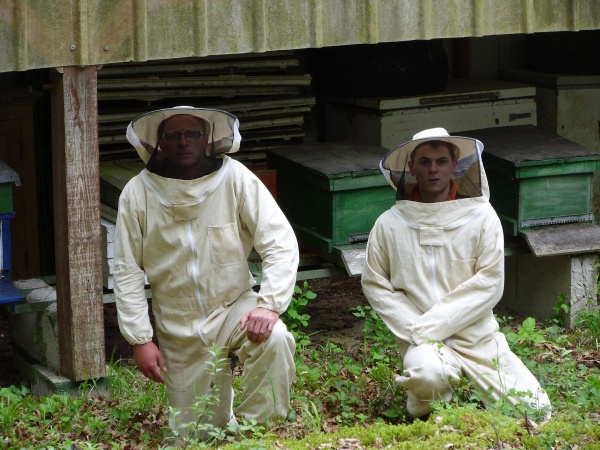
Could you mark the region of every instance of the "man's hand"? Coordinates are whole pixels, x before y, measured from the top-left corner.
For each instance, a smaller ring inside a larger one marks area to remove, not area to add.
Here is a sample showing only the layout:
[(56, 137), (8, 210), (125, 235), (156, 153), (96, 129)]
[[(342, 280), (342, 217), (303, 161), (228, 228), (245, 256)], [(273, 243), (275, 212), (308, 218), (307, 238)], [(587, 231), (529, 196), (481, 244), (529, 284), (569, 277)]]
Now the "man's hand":
[(165, 372), (167, 371), (166, 366), (159, 350), (153, 342), (150, 342), (145, 344), (135, 345), (133, 347), (133, 351), (134, 359), (139, 371), (146, 377), (154, 381), (162, 383), (165, 382), (160, 371)]
[(263, 308), (258, 307), (246, 313), (241, 320), (240, 327), (242, 330), (247, 329), (247, 335), (249, 340), (254, 343), (259, 343), (267, 340), (271, 334), (274, 326), (277, 322), (279, 318), (279, 314), (273, 311)]

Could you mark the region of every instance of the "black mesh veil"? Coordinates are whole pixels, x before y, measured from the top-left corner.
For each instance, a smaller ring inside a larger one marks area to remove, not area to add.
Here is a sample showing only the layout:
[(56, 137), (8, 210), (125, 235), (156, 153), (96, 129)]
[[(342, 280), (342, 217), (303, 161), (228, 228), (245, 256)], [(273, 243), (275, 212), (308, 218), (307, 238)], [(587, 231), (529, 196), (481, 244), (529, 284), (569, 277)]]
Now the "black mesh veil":
[(234, 153), (239, 149), (241, 138), (239, 131), (239, 120), (232, 114), (223, 110), (204, 108), (197, 108), (189, 106), (178, 106), (153, 111), (144, 114), (135, 119), (129, 124), (126, 134), (127, 139), (136, 149), (142, 160), (147, 164), (158, 146), (158, 138), (157, 131), (159, 126), (165, 119), (177, 115), (192, 115), (204, 121), (206, 130), (209, 134), (209, 144), (214, 155), (221, 155), (225, 153)]
[[(443, 129), (439, 128), (420, 133), (414, 136), (427, 135), (403, 144), (388, 153), (380, 162), (380, 169), (388, 181), (397, 191), (396, 200), (406, 200), (417, 180), (410, 172), (408, 162), (413, 151), (420, 145), (433, 140), (447, 142), (453, 146), (455, 155), (458, 159), (453, 177), (457, 185), (457, 198), (476, 197), (484, 195), (482, 184), (482, 174), (481, 153), (484, 145), (478, 140), (466, 137), (450, 136)], [(431, 131), (433, 133), (425, 133)]]

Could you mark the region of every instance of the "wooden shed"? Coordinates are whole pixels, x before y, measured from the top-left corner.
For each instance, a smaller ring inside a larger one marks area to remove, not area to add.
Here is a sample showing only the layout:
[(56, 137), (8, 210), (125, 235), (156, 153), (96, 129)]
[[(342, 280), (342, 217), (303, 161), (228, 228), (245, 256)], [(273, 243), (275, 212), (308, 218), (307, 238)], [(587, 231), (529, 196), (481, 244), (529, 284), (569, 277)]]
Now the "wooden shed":
[[(53, 267), (56, 279), (61, 374), (74, 381), (105, 376), (103, 313), (103, 300), (99, 165), (101, 145), (121, 153), (124, 130), (120, 124), (132, 118), (98, 112), (102, 101), (127, 102), (129, 93), (136, 89), (137, 112), (152, 109), (154, 97), (167, 89), (176, 90), (181, 98), (210, 96), (209, 88), (217, 86), (223, 99), (236, 94), (238, 78), (232, 77), (251, 57), (269, 55), (251, 68), (266, 75), (240, 111), (250, 111), (253, 96), (285, 92), (290, 103), (275, 103), (271, 106), (286, 109), (316, 107), (312, 117), (319, 121), (319, 96), (304, 96), (301, 87), (309, 81), (304, 74), (312, 74), (311, 58), (296, 58), (299, 53), (345, 46), (444, 40), (449, 50), (453, 77), (479, 77), (516, 67), (522, 61), (523, 43), (528, 35), (566, 33), (582, 36), (600, 29), (600, 4), (595, 0), (313, 0), (168, 0), (62, 0), (54, 2), (39, 0), (0, 0), (0, 158), (20, 175), (23, 186), (15, 197), (16, 220), (14, 254), (20, 255), (16, 265), (24, 278), (46, 275), (42, 255), (55, 255)], [(293, 114), (277, 114), (252, 120), (276, 120), (283, 140), (292, 138), (297, 127)], [(161, 79), (156, 73), (177, 71), (204, 70), (204, 82), (194, 85), (187, 79)], [(276, 86), (268, 77), (268, 63), (278, 68), (305, 65), (304, 71), (279, 78)], [(132, 66), (138, 76), (148, 69), (153, 76), (132, 86), (125, 82)], [(254, 143), (265, 139), (254, 129)], [(53, 203), (51, 212), (41, 206), (47, 202)], [(253, 151), (260, 156), (261, 148), (257, 143)], [(50, 128), (39, 125), (49, 120)]]

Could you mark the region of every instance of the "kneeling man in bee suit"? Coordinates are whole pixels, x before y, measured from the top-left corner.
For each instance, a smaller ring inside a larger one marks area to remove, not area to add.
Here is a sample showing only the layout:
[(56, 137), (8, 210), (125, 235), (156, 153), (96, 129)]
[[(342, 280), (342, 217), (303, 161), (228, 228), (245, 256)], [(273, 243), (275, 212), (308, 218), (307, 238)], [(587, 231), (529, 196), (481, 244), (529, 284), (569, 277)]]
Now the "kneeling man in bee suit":
[[(241, 141), (238, 118), (225, 111), (190, 107), (176, 107), (149, 112), (132, 121), (127, 130), (127, 137), (147, 166), (124, 187), (119, 200), (114, 265), (114, 289), (121, 332), (133, 347), (134, 359), (141, 373), (154, 381), (166, 383), (169, 405), (181, 411), (170, 419), (172, 428), (186, 436), (184, 424), (200, 421), (222, 427), (234, 421), (232, 375), (229, 363), (214, 377), (210, 376), (210, 364), (216, 362), (209, 351), (216, 343), (225, 359), (231, 351), (243, 365), (244, 390), (236, 414), (268, 426), (286, 418), (290, 405), (290, 387), (295, 375), (294, 355), (295, 341), (279, 317), (289, 305), (295, 284), (298, 264), (298, 244), (291, 227), (270, 193), (258, 178), (242, 164), (226, 155), (237, 151)], [(212, 417), (197, 417), (196, 399), (210, 392), (211, 387), (218, 387), (218, 400), (212, 408)], [(258, 294), (253, 289), (255, 281), (248, 268), (247, 259), (253, 247), (263, 259), (262, 280)], [(152, 307), (160, 350), (154, 343), (145, 290), (145, 275), (152, 289)]]
[(396, 381), (408, 391), (407, 410), (415, 418), (432, 412), (431, 402), (451, 399), (453, 382), (464, 377), (471, 380), (486, 407), (499, 400), (525, 405), (540, 418), (548, 418), (551, 406), (547, 395), (533, 375), (510, 349), (491, 310), (502, 297), (504, 282), (504, 237), (499, 218), (489, 202), (489, 190), (486, 175), (481, 162), (482, 143), (475, 139), (451, 136), (442, 128), (434, 128), (417, 133), (413, 139), (388, 153), (380, 163), (382, 172), (397, 191), (396, 204), (378, 218), (370, 234), (362, 280), (364, 293), (375, 311), (399, 340), (403, 357), (403, 371)]

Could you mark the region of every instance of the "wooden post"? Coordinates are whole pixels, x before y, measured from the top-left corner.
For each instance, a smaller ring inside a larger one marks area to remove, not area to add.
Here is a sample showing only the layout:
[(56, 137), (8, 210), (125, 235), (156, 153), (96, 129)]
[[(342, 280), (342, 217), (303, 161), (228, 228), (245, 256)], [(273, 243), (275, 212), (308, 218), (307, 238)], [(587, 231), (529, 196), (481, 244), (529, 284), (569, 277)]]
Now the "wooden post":
[(52, 111), (53, 183), (56, 264), (56, 281), (61, 374), (74, 381), (97, 378), (106, 374), (102, 288), (99, 156), (97, 124), (97, 66), (82, 67), (66, 67), (53, 72)]

